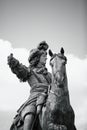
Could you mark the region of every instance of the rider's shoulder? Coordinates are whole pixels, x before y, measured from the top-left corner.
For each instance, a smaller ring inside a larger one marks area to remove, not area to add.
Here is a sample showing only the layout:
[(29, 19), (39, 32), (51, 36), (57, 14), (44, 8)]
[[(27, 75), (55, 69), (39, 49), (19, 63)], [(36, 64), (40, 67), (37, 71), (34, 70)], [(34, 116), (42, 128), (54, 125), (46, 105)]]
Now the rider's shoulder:
[(29, 71), (31, 75), (37, 73), (37, 68), (29, 68)]

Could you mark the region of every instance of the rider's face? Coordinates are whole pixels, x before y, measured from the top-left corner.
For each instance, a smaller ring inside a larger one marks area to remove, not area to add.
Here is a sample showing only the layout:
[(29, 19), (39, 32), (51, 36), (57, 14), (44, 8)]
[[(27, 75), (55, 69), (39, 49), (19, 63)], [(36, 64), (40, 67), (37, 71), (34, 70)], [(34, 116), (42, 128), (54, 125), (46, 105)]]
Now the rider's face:
[(46, 64), (47, 56), (47, 54), (45, 53), (43, 53), (40, 58), (40, 63), (44, 65)]

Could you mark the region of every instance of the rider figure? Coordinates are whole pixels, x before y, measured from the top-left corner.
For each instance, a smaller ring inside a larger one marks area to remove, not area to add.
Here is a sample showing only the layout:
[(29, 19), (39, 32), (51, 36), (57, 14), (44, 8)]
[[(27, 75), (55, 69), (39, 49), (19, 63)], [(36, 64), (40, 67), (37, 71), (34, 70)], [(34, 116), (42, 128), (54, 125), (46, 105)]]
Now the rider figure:
[(47, 70), (46, 66), (47, 54), (48, 44), (44, 41), (38, 45), (36, 49), (32, 49), (30, 52), (30, 55), (28, 60), (30, 64), (29, 67), (27, 67), (20, 63), (19, 62), (18, 60), (14, 58), (12, 54), (8, 57), (8, 64), (12, 71), (20, 80), (24, 82), (27, 81), (31, 88), (30, 90), (30, 94), (28, 100), (21, 106), (17, 112), (21, 115), (21, 119), (24, 124), (24, 130), (30, 130), (32, 129), (32, 125), (35, 118), (36, 114), (39, 114), (46, 100), (48, 92), (48, 88), (51, 82), (51, 75)]

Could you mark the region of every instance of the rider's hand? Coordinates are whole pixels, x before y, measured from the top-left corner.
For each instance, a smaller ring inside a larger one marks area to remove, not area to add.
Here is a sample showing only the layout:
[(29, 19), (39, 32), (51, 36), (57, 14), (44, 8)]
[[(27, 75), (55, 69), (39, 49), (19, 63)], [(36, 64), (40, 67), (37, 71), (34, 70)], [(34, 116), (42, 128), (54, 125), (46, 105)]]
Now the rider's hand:
[(8, 65), (12, 68), (16, 67), (19, 62), (18, 60), (14, 58), (12, 52), (8, 57), (7, 62), (8, 60)]
[(11, 53), (7, 58), (8, 64), (10, 64), (13, 58), (13, 53)]

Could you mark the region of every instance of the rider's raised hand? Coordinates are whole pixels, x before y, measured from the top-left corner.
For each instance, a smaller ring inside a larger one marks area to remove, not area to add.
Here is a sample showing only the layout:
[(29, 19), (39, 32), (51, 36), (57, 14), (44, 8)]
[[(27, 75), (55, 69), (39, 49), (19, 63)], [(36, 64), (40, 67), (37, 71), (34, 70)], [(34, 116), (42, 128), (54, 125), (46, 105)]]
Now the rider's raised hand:
[(18, 60), (14, 58), (12, 52), (7, 58), (7, 62), (8, 64), (11, 68), (16, 66), (19, 62)]
[(13, 53), (11, 53), (7, 58), (7, 63), (10, 64), (12, 59), (13, 59)]

